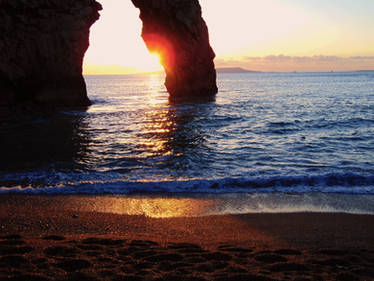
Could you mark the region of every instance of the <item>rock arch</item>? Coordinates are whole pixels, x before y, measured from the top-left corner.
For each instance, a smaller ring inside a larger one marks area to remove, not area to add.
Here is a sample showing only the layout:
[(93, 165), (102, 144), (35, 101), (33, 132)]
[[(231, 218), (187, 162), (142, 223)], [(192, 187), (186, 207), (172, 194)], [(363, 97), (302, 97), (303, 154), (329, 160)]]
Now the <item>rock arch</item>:
[[(94, 22), (99, 19), (99, 12), (103, 7), (94, 0), (0, 0), (0, 105), (32, 104), (46, 106), (85, 106), (90, 105), (82, 72), (82, 66), (84, 55), (89, 45), (89, 29)], [(200, 97), (214, 96), (217, 91), (215, 70), (213, 60), (215, 55), (209, 44), (209, 39), (207, 26), (201, 16), (201, 9), (198, 0), (131, 0), (135, 6), (140, 9), (140, 17), (143, 22), (142, 36), (149, 50), (161, 53), (162, 61), (166, 74), (165, 84), (171, 98)]]

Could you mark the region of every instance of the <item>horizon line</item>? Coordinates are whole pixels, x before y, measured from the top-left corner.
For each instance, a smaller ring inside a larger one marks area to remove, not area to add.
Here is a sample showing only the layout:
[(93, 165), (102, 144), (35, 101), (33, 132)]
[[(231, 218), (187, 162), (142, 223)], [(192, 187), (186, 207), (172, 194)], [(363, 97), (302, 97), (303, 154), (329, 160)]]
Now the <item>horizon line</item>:
[[(336, 70), (326, 71), (260, 71), (247, 69), (239, 67), (243, 71), (232, 72), (228, 72), (225, 74), (246, 73), (254, 73), (252, 74), (259, 73), (338, 73), (357, 72), (374, 72), (374, 69), (368, 69), (346, 70), (340, 70), (334, 71)], [(140, 75), (149, 74), (147, 75), (154, 74), (165, 74), (164, 71), (154, 71), (152, 72), (145, 72), (123, 73), (106, 73), (90, 74), (82, 73), (83, 76), (104, 76), (109, 75), (113, 76), (116, 75), (120, 76), (125, 75)], [(220, 67), (215, 69), (228, 69), (239, 68), (237, 67)], [(224, 75), (224, 72), (219, 73)]]

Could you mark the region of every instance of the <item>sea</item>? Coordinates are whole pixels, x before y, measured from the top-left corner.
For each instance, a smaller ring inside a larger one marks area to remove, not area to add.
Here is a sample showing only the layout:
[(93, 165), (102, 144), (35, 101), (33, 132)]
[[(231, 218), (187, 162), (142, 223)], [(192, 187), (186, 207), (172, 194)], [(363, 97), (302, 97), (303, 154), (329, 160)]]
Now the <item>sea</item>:
[(83, 195), (149, 196), (187, 198), (225, 198), (233, 203), (227, 208), (221, 206), (221, 212), (280, 211), (341, 211), (363, 213), (374, 213), (374, 71), (358, 71), (352, 72), (304, 73), (218, 73), (217, 80), (219, 91), (213, 100), (170, 101), (164, 85), (165, 74), (107, 75), (85, 76), (89, 98), (94, 104), (85, 110), (63, 110), (51, 116), (38, 116), (34, 118), (1, 123), (1, 136), (0, 193)]

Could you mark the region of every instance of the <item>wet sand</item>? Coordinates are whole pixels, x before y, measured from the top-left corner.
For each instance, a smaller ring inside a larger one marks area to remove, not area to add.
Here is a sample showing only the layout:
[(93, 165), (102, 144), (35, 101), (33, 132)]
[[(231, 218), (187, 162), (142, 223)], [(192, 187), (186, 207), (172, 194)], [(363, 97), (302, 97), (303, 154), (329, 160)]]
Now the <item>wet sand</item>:
[[(324, 213), (256, 214), (191, 217), (162, 217), (160, 212), (152, 212), (160, 217), (149, 217), (142, 215), (130, 215), (108, 212), (95, 206), (89, 206), (92, 202), (92, 197), (78, 196), (42, 196), (0, 195), (0, 280), (204, 280), (374, 280), (374, 216)], [(104, 197), (95, 197), (95, 202), (109, 200)], [(195, 202), (189, 203), (203, 206), (205, 201)], [(111, 197), (112, 205), (121, 198)], [(162, 204), (168, 204), (167, 198)]]

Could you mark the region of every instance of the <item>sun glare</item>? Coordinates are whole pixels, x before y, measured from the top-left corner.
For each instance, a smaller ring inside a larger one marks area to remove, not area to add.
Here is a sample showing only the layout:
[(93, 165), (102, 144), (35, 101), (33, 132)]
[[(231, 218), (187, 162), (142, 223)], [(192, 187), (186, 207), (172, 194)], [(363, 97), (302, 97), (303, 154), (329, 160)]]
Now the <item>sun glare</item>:
[(139, 72), (151, 72), (160, 71), (163, 69), (160, 63), (160, 55), (157, 53), (149, 53), (139, 60), (137, 69), (138, 67)]

